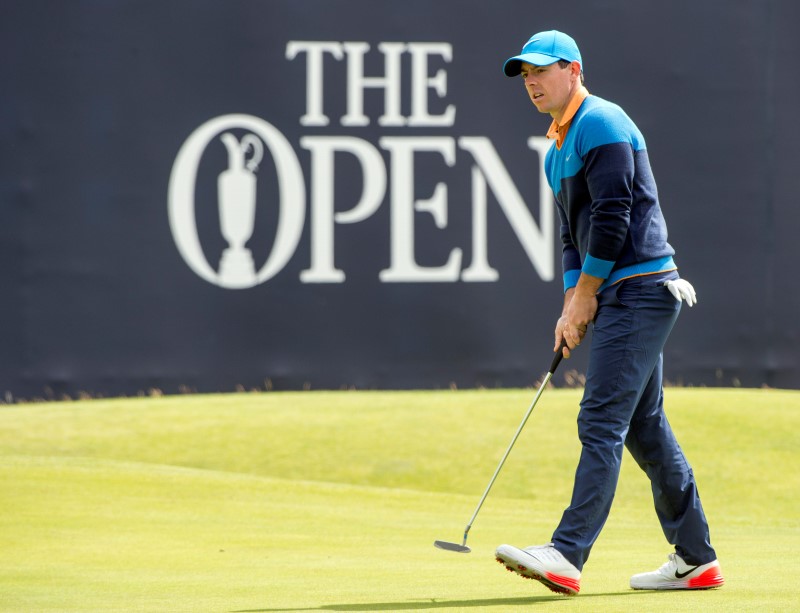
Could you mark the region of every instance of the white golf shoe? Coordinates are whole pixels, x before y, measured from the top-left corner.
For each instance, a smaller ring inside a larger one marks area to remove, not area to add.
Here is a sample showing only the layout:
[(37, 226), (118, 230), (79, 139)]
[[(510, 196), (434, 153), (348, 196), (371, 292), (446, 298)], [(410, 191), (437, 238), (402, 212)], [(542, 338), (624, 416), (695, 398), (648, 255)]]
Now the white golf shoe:
[(668, 562), (663, 565), (656, 571), (638, 574), (633, 576), (630, 581), (631, 588), (638, 590), (666, 590), (689, 589), (708, 589), (722, 586), (724, 582), (719, 563), (715, 560), (703, 565), (688, 565), (677, 553), (673, 553), (668, 556)]
[(550, 544), (545, 545), (528, 547), (523, 550), (510, 545), (500, 545), (496, 551), (496, 559), (510, 571), (517, 573), (523, 577), (537, 580), (554, 592), (569, 595), (577, 595), (580, 589), (581, 572)]

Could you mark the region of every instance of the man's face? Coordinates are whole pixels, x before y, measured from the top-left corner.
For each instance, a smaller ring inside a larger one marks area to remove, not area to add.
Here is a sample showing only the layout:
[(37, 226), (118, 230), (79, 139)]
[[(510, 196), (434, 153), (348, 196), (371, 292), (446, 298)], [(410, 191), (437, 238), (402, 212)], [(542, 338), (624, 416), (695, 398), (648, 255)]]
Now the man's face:
[[(524, 62), (521, 65), (521, 75), (524, 80), (526, 89), (531, 100), (539, 112), (549, 114), (555, 119), (560, 119), (572, 95), (576, 81), (575, 75), (577, 62), (565, 68), (561, 68), (557, 62), (546, 66), (537, 66)], [(577, 67), (578, 76), (581, 70)]]

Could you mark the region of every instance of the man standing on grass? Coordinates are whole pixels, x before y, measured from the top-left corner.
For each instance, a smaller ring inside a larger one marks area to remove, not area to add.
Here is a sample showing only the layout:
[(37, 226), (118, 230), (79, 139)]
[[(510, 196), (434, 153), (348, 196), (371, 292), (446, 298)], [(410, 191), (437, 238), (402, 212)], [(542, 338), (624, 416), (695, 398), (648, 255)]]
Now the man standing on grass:
[(692, 286), (678, 276), (642, 134), (620, 107), (588, 93), (583, 84), (583, 62), (575, 41), (564, 33), (549, 30), (530, 37), (519, 55), (507, 59), (503, 70), (508, 77), (521, 75), (528, 95), (538, 111), (554, 118), (547, 135), (554, 141), (544, 161), (547, 177), (555, 196), (561, 224), (565, 297), (563, 310), (555, 328), (555, 351), (562, 346), (565, 358), (580, 344), (590, 323), (593, 329), (586, 383), (578, 418), (578, 430), (582, 448), (571, 501), (549, 544), (522, 549), (502, 544), (496, 551), (497, 560), (515, 573), (538, 580), (556, 593), (578, 594), (582, 568), (609, 514), (618, 480), (624, 445), (650, 479), (656, 512), (666, 538), (676, 549), (660, 569), (631, 577), (630, 586), (635, 589), (700, 589), (721, 586), (723, 580), (691, 468), (673, 434), (663, 409), (662, 351), (685, 298), (691, 307), (696, 299)]

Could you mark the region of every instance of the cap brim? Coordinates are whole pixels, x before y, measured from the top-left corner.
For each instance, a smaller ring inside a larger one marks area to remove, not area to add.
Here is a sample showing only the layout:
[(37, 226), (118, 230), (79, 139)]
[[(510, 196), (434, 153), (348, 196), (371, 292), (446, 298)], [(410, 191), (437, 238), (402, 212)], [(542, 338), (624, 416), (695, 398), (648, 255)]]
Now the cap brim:
[(557, 62), (560, 58), (548, 55), (537, 53), (530, 53), (528, 54), (523, 54), (510, 58), (504, 63), (503, 70), (506, 75), (510, 77), (518, 76), (521, 72), (521, 63), (524, 62), (538, 66), (546, 66)]

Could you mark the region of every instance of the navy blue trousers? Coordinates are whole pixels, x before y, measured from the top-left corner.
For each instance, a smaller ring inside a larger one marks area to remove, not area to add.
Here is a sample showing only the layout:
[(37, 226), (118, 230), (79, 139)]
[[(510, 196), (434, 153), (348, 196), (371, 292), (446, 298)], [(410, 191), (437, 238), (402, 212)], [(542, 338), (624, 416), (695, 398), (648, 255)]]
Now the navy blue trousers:
[(578, 430), (582, 451), (576, 472), (572, 500), (552, 538), (555, 548), (581, 571), (609, 514), (618, 481), (624, 445), (650, 479), (656, 512), (665, 536), (687, 564), (700, 565), (717, 559), (710, 542), (709, 531), (692, 470), (672, 431), (664, 411), (662, 383), (662, 351), (682, 306), (662, 284), (664, 280), (678, 277), (676, 272), (632, 278), (606, 289), (598, 295), (598, 309), (593, 328), (586, 385), (578, 418)]

